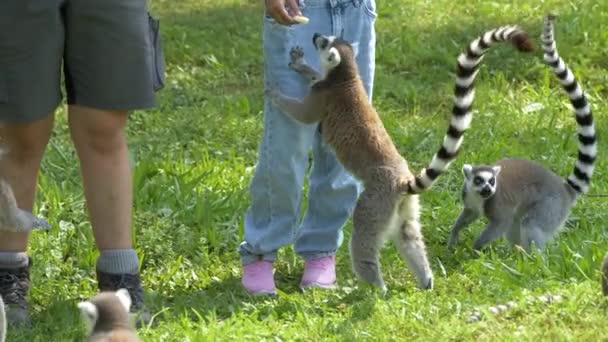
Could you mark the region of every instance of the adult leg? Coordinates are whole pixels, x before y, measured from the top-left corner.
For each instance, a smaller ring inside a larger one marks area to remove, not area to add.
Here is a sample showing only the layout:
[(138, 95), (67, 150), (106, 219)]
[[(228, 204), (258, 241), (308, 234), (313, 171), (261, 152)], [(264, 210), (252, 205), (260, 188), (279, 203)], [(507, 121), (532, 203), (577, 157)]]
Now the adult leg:
[(142, 314), (138, 323), (145, 323), (151, 318), (144, 305), (144, 294), (139, 273), (139, 259), (132, 242), (132, 178), (124, 129), (127, 121), (127, 111), (150, 108), (156, 105), (153, 83), (153, 76), (155, 72), (154, 51), (150, 33), (154, 29), (149, 20), (146, 1), (96, 0), (83, 2), (77, 1), (66, 2), (65, 13), (67, 49), (65, 55), (66, 84), (68, 95), (70, 129), (80, 162), (86, 200), (97, 246), (101, 252), (97, 264), (97, 275), (99, 290), (111, 291), (126, 287), (132, 298), (132, 311)]
[[(30, 2), (10, 0), (0, 2), (0, 143), (6, 147), (8, 152), (0, 163), (0, 177), (5, 177), (14, 192), (18, 206), (22, 209), (30, 211), (33, 207), (39, 168), (53, 125), (53, 116), (48, 114), (53, 112), (61, 101), (60, 86), (60, 73), (64, 42), (64, 31), (58, 3), (54, 2), (34, 4)], [(29, 305), (27, 299), (30, 286), (30, 274), (31, 260), (26, 254), (28, 239), (28, 234), (0, 233), (0, 293), (7, 305), (8, 322), (15, 324), (27, 324), (29, 320)]]
[[(50, 136), (53, 124), (53, 115), (49, 116), (41, 120), (25, 124), (0, 124), (0, 140), (9, 151), (0, 163), (0, 176), (5, 178), (11, 186), (15, 195), (18, 207), (29, 211), (33, 208), (39, 169), (42, 157)], [(29, 324), (29, 305), (27, 300), (30, 284), (30, 258), (26, 255), (29, 233), (0, 233), (0, 294), (8, 306), (7, 321), (12, 324)]]
[[(132, 181), (127, 142), (124, 130), (127, 119), (127, 112), (104, 111), (76, 105), (69, 105), (69, 122), (71, 133), (81, 165), (81, 170), (84, 187), (85, 196), (97, 246), (101, 251), (113, 249), (129, 249), (133, 248), (131, 231), (132, 221)], [(138, 272), (134, 269), (128, 271)]]
[[(53, 114), (45, 118), (31, 123), (0, 124), (0, 140), (7, 151), (6, 155), (0, 160), (0, 176), (7, 180), (14, 192), (18, 207), (31, 212), (34, 205), (39, 168), (45, 149), (50, 137), (53, 125)], [(0, 252), (25, 252), (27, 248), (28, 234), (24, 233), (0, 233)]]
[[(135, 310), (141, 310), (143, 306), (143, 291), (139, 277), (139, 259), (132, 242), (132, 182), (127, 143), (124, 131), (127, 118), (127, 112), (104, 111), (76, 105), (69, 105), (69, 123), (72, 137), (79, 157), (87, 207), (100, 257), (97, 261), (97, 272), (100, 290), (116, 290), (120, 288), (127, 288), (133, 298)], [(148, 313), (144, 312), (143, 320), (148, 321)]]

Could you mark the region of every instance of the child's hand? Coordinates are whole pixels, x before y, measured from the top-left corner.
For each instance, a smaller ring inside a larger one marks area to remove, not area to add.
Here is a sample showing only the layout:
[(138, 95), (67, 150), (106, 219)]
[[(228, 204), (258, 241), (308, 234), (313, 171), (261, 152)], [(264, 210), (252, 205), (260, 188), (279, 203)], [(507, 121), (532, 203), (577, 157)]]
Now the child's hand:
[[(295, 16), (302, 15), (296, 0), (265, 0), (266, 13), (274, 19), (280, 24), (285, 25), (292, 25), (299, 23), (292, 17)], [(289, 13), (286, 8), (286, 4), (288, 6)]]

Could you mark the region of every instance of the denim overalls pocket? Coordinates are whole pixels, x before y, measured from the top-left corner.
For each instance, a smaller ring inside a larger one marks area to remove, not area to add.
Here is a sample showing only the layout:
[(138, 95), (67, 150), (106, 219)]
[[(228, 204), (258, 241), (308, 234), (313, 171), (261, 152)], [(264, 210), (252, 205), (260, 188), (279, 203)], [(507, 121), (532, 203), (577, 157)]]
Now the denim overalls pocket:
[(376, 5), (375, 0), (362, 0), (362, 5), (365, 11), (365, 13), (373, 19), (377, 18), (377, 16)]

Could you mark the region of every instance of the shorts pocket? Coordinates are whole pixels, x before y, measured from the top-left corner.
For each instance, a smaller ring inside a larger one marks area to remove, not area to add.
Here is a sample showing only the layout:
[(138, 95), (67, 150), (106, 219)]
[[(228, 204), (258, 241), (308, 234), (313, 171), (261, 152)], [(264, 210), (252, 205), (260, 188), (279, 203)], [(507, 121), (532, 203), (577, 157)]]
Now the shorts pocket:
[(162, 39), (159, 28), (160, 24), (158, 19), (154, 18), (149, 12), (148, 14), (149, 28), (152, 58), (152, 65), (153, 87), (154, 91), (157, 91), (165, 87), (165, 64), (164, 53), (162, 45)]

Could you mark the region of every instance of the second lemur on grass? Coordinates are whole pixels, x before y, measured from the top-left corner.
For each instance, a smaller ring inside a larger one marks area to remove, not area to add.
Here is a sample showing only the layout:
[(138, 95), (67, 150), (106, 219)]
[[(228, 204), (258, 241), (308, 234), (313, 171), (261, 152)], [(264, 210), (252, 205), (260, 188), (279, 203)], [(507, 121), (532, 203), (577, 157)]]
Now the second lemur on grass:
[(578, 127), (578, 157), (572, 174), (565, 179), (537, 163), (521, 159), (503, 159), (492, 165), (471, 166), (465, 163), (463, 170), (465, 180), (463, 192), (464, 209), (451, 229), (450, 248), (457, 244), (460, 231), (483, 214), (489, 221), (485, 229), (473, 245), (474, 249), (479, 250), (494, 240), (504, 235), (511, 244), (518, 245), (528, 251), (533, 243), (541, 250), (558, 233), (563, 226), (578, 198), (589, 190), (597, 153), (596, 136), (593, 117), (589, 103), (575, 77), (558, 54), (554, 37), (554, 16), (546, 16), (544, 22), (544, 30), (542, 38), (545, 62), (551, 67), (569, 98), (573, 106)]
[(387, 239), (391, 239), (418, 279), (418, 286), (423, 289), (433, 289), (433, 276), (428, 260), (419, 221), (420, 212), (418, 194), (430, 188), (456, 157), (472, 118), (471, 108), (474, 96), (474, 81), (485, 52), (497, 43), (510, 42), (520, 51), (529, 51), (534, 48), (525, 31), (515, 26), (504, 26), (487, 32), (470, 43), (467, 50), (458, 56), (456, 84), (451, 122), (441, 146), (429, 166), (416, 176), (411, 172), (405, 159), (399, 153), (376, 111), (369, 101), (359, 74), (352, 45), (338, 37), (314, 34), (312, 42), (318, 53), (323, 74), (317, 72), (305, 62), (302, 49), (296, 47), (292, 50), (290, 67), (312, 83), (309, 94), (302, 101), (285, 96), (276, 88), (266, 89), (269, 97), (274, 105), (285, 114), (304, 124), (320, 123), (323, 140), (332, 147), (342, 165), (364, 185), (364, 190), (359, 197), (353, 213), (354, 226), (350, 242), (350, 251), (354, 271), (360, 279), (387, 292), (380, 268), (380, 249)]

